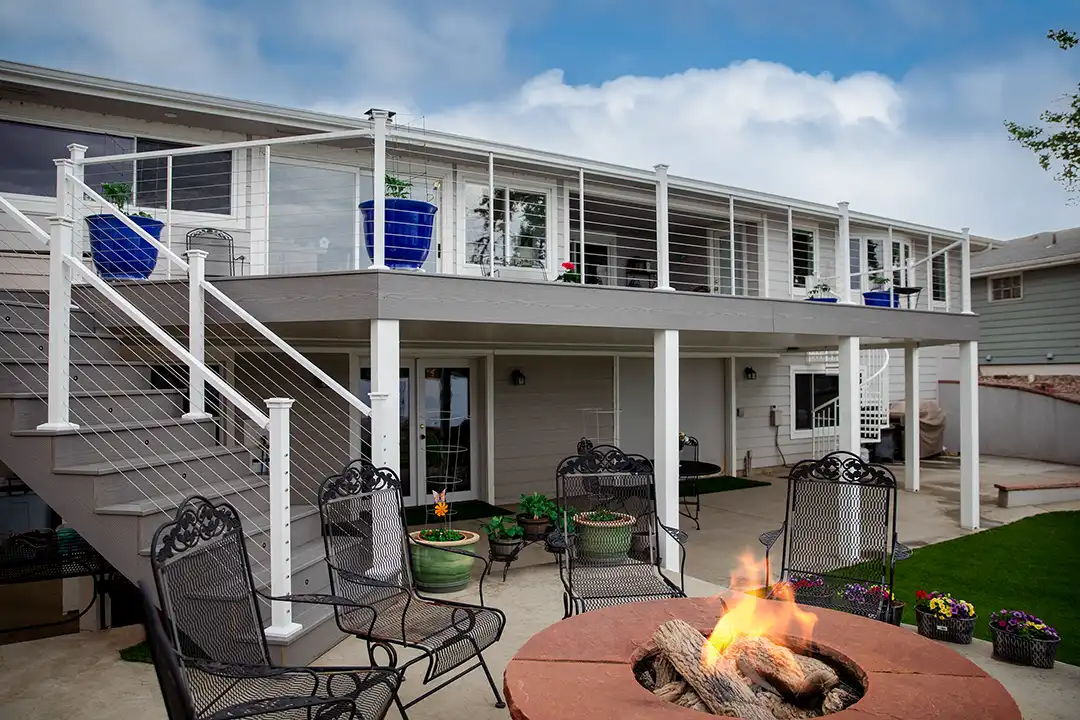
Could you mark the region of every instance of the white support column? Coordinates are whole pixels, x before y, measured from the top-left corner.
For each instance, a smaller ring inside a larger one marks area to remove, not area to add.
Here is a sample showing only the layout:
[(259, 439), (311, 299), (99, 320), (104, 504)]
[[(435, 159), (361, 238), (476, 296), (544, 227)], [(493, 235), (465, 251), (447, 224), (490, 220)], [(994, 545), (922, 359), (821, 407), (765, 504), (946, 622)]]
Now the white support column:
[[(201, 363), (205, 363), (205, 306), (203, 284), (205, 277), (205, 261), (208, 255), (208, 251), (195, 249), (184, 252), (189, 264), (188, 270), (189, 298), (189, 352)], [(192, 365), (189, 369), (189, 411), (182, 416), (186, 419), (208, 419), (212, 416), (205, 410), (205, 378), (199, 370)]]
[(672, 290), (670, 283), (669, 221), (668, 214), (668, 165), (659, 164), (654, 167), (656, 174), (656, 226), (657, 236), (656, 240), (657, 254), (657, 290)]
[(729, 358), (724, 361), (724, 413), (725, 417), (724, 470), (725, 474), (734, 476), (738, 474), (739, 462), (739, 453), (737, 445), (737, 381), (737, 367), (739, 362), (737, 358)]
[(387, 269), (385, 258), (385, 207), (386, 191), (385, 187), (386, 165), (386, 143), (388, 111), (373, 108), (366, 113), (373, 121), (374, 126), (373, 177), (373, 261), (369, 269)]
[(371, 431), (372, 453), (371, 462), (377, 467), (389, 467), (400, 475), (400, 392), (399, 388), (400, 370), (400, 332), (398, 320), (374, 319), (370, 321), (371, 359)]
[[(678, 435), (680, 430), (679, 423), (679, 332), (675, 330), (655, 330), (654, 335), (654, 444), (657, 515), (661, 523), (673, 529), (678, 529), (680, 520), (678, 499), (679, 461)], [(664, 568), (677, 572), (679, 565), (679, 553), (678, 544), (668, 533), (660, 531), (658, 538), (658, 543)]]
[(920, 431), (920, 412), (919, 373), (920, 349), (916, 346), (908, 346), (905, 350), (904, 366), (905, 408), (904, 438), (905, 474), (904, 489), (913, 492), (918, 492), (920, 488), (920, 466), (921, 454)]
[(961, 459), (960, 498), (960, 526), (965, 529), (978, 529), (980, 525), (980, 472), (979, 419), (979, 388), (978, 343), (974, 341), (960, 343), (959, 379), (960, 383), (960, 455)]
[(495, 473), (495, 397), (495, 356), (492, 352), (484, 357), (484, 364), (485, 410), (484, 414), (485, 436), (485, 468), (486, 472), (485, 485), (485, 496), (481, 498), (491, 504), (495, 504), (496, 500)]
[(73, 193), (67, 176), (75, 166), (70, 159), (56, 159), (57, 185), (56, 214), (49, 218), (50, 226), (49, 326), (48, 393), (48, 411), (47, 422), (38, 426), (39, 430), (60, 430), (77, 429), (77, 425), (69, 421), (70, 359), (70, 324), (72, 271), (65, 263), (64, 256), (73, 253)]
[[(269, 411), (269, 485), (270, 507), (270, 595), (279, 597), (291, 594), (291, 493), (290, 446), (290, 408), (295, 400), (287, 398), (273, 398), (265, 401)], [(271, 622), (264, 632), (268, 639), (286, 640), (296, 635), (303, 627), (292, 619), (292, 603), (277, 601), (271, 603)]]
[(839, 303), (852, 303), (851, 284), (850, 240), (849, 203), (845, 201), (837, 204), (840, 213), (837, 238), (836, 257)]
[(861, 426), (860, 377), (860, 337), (855, 337), (840, 338), (838, 351), (839, 359), (839, 405), (838, 409), (839, 437), (838, 449), (861, 455)]
[(961, 259), (961, 279), (960, 277), (962, 312), (964, 314), (973, 314), (972, 308), (971, 285), (971, 264), (970, 241), (970, 232), (969, 228), (962, 228)]

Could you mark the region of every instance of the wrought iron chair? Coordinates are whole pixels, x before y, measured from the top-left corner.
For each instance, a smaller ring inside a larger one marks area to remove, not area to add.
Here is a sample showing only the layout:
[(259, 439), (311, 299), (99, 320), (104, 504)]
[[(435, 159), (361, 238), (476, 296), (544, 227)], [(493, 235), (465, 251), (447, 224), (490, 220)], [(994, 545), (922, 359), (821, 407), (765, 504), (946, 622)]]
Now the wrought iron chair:
[(796, 464), (789, 473), (784, 524), (778, 529), (764, 533), (758, 538), (766, 550), (766, 582), (772, 581), (768, 555), (776, 541), (783, 537), (779, 582), (769, 587), (769, 596), (792, 595), (798, 603), (829, 608), (894, 622), (891, 595), (896, 562), (910, 556), (910, 550), (898, 541), (896, 532), (897, 490), (896, 478), (887, 467), (866, 462), (850, 452), (836, 451), (816, 460), (804, 460)]
[[(387, 668), (276, 667), (272, 664), (263, 629), (260, 600), (275, 600), (255, 589), (240, 518), (229, 503), (214, 504), (200, 495), (187, 499), (178, 509), (174, 520), (159, 527), (151, 543), (151, 562), (159, 599), (171, 632), (167, 640), (155, 629), (156, 609), (147, 608), (148, 635), (170, 717), (190, 717), (202, 720), (272, 716), (276, 718), (343, 718), (382, 719), (397, 696), (401, 673)], [(306, 596), (291, 596), (285, 600), (301, 600)]]
[[(507, 619), (502, 611), (483, 605), (483, 580), (491, 566), (487, 559), (459, 549), (441, 548), (447, 552), (472, 557), (486, 564), (479, 586), (480, 605), (430, 598), (421, 594), (415, 587), (399, 476), (390, 468), (377, 468), (365, 460), (353, 460), (340, 475), (328, 478), (320, 488), (319, 504), (332, 593), (349, 601), (334, 606), (339, 629), (366, 641), (371, 662), (375, 665), (375, 649), (381, 649), (388, 655), (390, 664), (404, 674), (412, 664), (427, 660), (424, 685), (469, 662), (474, 664), (401, 706), (402, 712), (476, 668), (484, 670), (499, 709), (506, 707), (482, 653), (500, 639)], [(419, 656), (399, 666), (395, 645), (421, 651)]]
[[(696, 528), (700, 531), (700, 497), (698, 481), (695, 477), (686, 479), (680, 478), (678, 486), (679, 490), (679, 499), (682, 506), (680, 514), (694, 522)], [(679, 451), (681, 456), (689, 448), (690, 461), (697, 463), (700, 459), (700, 446), (697, 437), (687, 436), (680, 436)]]
[[(653, 465), (641, 455), (629, 455), (610, 445), (595, 445), (584, 440), (580, 446), (585, 452), (563, 459), (556, 471), (556, 493), (560, 519), (548, 542), (563, 551), (558, 554), (560, 575), (564, 588), (564, 617), (605, 606), (662, 597), (684, 597), (683, 580), (686, 533), (660, 524), (656, 511)], [(679, 549), (679, 585), (675, 584), (662, 573), (658, 539), (662, 532), (676, 539)]]

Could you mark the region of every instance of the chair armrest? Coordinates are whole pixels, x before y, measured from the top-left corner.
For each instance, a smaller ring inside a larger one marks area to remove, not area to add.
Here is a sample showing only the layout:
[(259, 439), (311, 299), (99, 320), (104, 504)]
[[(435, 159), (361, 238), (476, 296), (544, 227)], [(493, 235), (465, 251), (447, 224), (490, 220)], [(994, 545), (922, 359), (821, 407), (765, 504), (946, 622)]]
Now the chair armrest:
[(689, 537), (688, 534), (680, 529), (671, 528), (658, 521), (658, 525), (678, 542), (680, 546), (684, 546)]
[(686, 550), (685, 543), (688, 538), (688, 534), (684, 531), (666, 526), (657, 519), (657, 525), (675, 539), (678, 544), (680, 557), (679, 568), (679, 589), (685, 596), (685, 576), (684, 572), (686, 556)]
[(780, 527), (781, 528), (763, 533), (758, 538), (760, 543), (765, 547), (767, 554), (771, 549), (771, 548), (775, 543), (784, 533), (786, 527), (786, 523)]
[(910, 558), (912, 554), (912, 549), (901, 543), (894, 537), (893, 550), (891, 558), (893, 564), (900, 561)]

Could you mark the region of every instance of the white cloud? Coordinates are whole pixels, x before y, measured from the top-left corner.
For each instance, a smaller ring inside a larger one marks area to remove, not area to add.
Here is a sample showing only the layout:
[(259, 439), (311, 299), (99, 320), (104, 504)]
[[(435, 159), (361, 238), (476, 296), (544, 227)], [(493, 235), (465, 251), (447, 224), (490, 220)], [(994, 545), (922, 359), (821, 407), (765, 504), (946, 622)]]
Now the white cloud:
[(241, 0), (232, 4), (154, 0), (113, 0), (107, 13), (91, 2), (40, 0), (34, 3), (0, 3), (0, 44), (13, 59), (147, 83), (359, 115), (372, 105), (398, 110), (401, 121), (420, 114), (420, 104), (445, 108), (422, 119), (427, 127), (642, 167), (667, 162), (672, 173), (829, 203), (847, 199), (859, 210), (952, 228), (970, 225), (976, 233), (1005, 237), (1080, 224), (1063, 191), (1025, 149), (1008, 142), (1002, 120), (1032, 121), (1058, 95), (1076, 86), (1076, 64), (1044, 41), (1033, 54), (1002, 49), (1002, 57), (978, 65), (922, 68), (899, 81), (869, 72), (842, 77), (803, 74), (774, 63), (750, 60), (715, 69), (693, 69), (663, 77), (618, 77), (598, 86), (568, 85), (558, 69), (515, 84), (509, 70), (508, 45), (518, 6), (492, 0), (396, 2), (392, 0), (285, 2), (281, 0)]

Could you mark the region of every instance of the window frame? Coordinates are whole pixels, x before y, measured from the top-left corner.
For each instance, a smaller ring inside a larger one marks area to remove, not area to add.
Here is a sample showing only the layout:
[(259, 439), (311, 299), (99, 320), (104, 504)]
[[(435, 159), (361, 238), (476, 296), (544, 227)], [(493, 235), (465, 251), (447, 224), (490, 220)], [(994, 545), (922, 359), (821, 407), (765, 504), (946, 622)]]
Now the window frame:
[[(949, 258), (947, 252), (944, 252), (939, 255), (932, 257), (928, 263), (930, 299), (931, 307), (941, 309), (948, 311), (950, 309), (951, 289), (951, 283), (949, 271)], [(944, 296), (944, 300), (938, 300), (935, 296), (934, 271), (934, 266), (940, 257), (943, 264), (944, 287), (943, 285)]]
[[(1023, 278), (1023, 272), (1010, 272), (1006, 273), (1001, 273), (987, 277), (987, 299), (988, 303), (1003, 303), (1019, 301), (1023, 299), (1023, 291), (1024, 287)], [(1019, 293), (1016, 297), (998, 298), (994, 298), (994, 282), (1011, 278), (1017, 278), (1017, 288)]]
[[(510, 182), (503, 181), (495, 183), (495, 190), (505, 189), (508, 193), (513, 191), (545, 195), (545, 258), (543, 267), (528, 267), (495, 263), (495, 270), (504, 273), (546, 276), (550, 277), (554, 271), (556, 256), (558, 252), (558, 236), (556, 204), (557, 200), (557, 189), (555, 184), (513, 178)], [(470, 210), (465, 200), (467, 185), (480, 185), (486, 193), (489, 186), (487, 177), (479, 174), (463, 173), (459, 178), (457, 189), (458, 207), (455, 216), (456, 222), (455, 235), (457, 239), (457, 252), (459, 267), (468, 269), (476, 274), (482, 274), (487, 266), (487, 262), (477, 263), (469, 261), (467, 230), (468, 214)]]
[[(821, 267), (820, 258), (820, 237), (819, 226), (815, 224), (804, 223), (797, 225), (793, 224), (788, 237), (788, 246), (791, 270), (788, 276), (788, 283), (793, 297), (805, 297), (814, 280), (819, 276)], [(810, 235), (812, 240), (811, 274), (807, 276), (806, 285), (799, 287), (795, 281), (795, 254), (794, 249), (796, 233), (805, 233)]]
[(789, 435), (792, 440), (808, 440), (813, 438), (813, 429), (796, 429), (797, 404), (796, 387), (796, 379), (798, 375), (820, 375), (838, 377), (840, 371), (836, 368), (831, 368), (822, 363), (814, 364), (790, 365), (788, 413), (789, 411)]
[[(171, 209), (174, 224), (216, 225), (228, 230), (243, 229), (240, 224), (246, 217), (243, 189), (240, 181), (246, 172), (246, 153), (233, 150), (230, 178), (230, 209), (229, 214)], [(139, 139), (195, 147), (206, 143), (163, 136), (159, 134), (139, 134), (130, 130), (111, 130), (98, 126), (29, 117), (4, 112), (0, 112), (0, 121), (10, 122), (56, 130), (100, 134), (131, 139), (137, 153)], [(55, 195), (33, 195), (21, 193), (5, 193), (6, 197), (15, 202), (17, 207), (24, 212), (51, 214), (55, 211)], [(155, 217), (166, 214), (166, 208), (143, 207), (133, 204), (128, 207), (129, 212), (145, 211)], [(136, 194), (137, 162), (133, 157), (131, 161), (132, 191)]]

